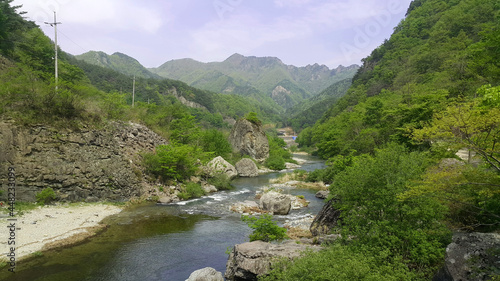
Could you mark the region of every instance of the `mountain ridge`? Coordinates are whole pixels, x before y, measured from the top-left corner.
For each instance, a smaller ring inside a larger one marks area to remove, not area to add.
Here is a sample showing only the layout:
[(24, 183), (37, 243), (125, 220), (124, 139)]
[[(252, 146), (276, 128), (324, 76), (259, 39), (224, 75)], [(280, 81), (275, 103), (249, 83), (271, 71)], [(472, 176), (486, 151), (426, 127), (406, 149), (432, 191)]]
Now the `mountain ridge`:
[[(285, 64), (279, 58), (270, 56), (265, 57), (247, 56), (236, 53), (220, 62), (201, 62), (188, 58), (168, 61), (156, 68), (148, 68), (149, 71), (165, 78), (181, 80), (189, 85), (212, 91), (224, 93), (244, 94), (250, 88), (256, 89), (264, 95), (273, 99), (285, 109), (293, 106), (308, 98), (318, 94), (323, 90), (335, 83), (348, 78), (352, 78), (359, 67), (355, 64), (348, 66), (340, 65), (336, 68), (330, 69), (327, 65), (315, 63), (300, 67)], [(288, 84), (287, 88), (282, 84)]]

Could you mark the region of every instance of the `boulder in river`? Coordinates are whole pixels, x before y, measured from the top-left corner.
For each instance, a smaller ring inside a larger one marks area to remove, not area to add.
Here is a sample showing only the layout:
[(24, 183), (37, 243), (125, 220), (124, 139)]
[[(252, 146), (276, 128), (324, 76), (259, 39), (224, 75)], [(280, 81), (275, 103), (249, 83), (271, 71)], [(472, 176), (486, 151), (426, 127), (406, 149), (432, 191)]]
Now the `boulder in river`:
[(279, 193), (274, 191), (269, 191), (271, 192), (264, 193), (260, 199), (259, 205), (262, 210), (267, 211), (275, 215), (287, 215), (291, 208), (291, 200), (289, 195)]
[(225, 276), (226, 280), (257, 280), (258, 276), (262, 276), (268, 274), (270, 270), (273, 261), (278, 260), (275, 258), (286, 258), (293, 259), (300, 256), (301, 252), (311, 248), (314, 251), (318, 251), (322, 247), (302, 244), (298, 244), (294, 241), (288, 241), (282, 244), (276, 244), (260, 241), (254, 241), (236, 245), (230, 255), (227, 262)]
[(254, 161), (248, 158), (243, 158), (235, 164), (235, 167), (240, 177), (255, 177), (259, 175), (258, 167), (257, 166)]
[(256, 124), (249, 121), (245, 119), (239, 119), (233, 127), (230, 133), (229, 141), (234, 149), (239, 152), (245, 155), (248, 155), (256, 160), (261, 163), (265, 161), (269, 156), (269, 143), (266, 135), (261, 125)]
[(205, 173), (212, 177), (218, 174), (226, 174), (230, 180), (236, 177), (238, 173), (235, 167), (220, 156), (218, 156), (209, 162), (205, 167)]
[(205, 267), (207, 268), (200, 269), (193, 272), (186, 281), (224, 281), (223, 277), (221, 272), (216, 271), (215, 269), (210, 267)]

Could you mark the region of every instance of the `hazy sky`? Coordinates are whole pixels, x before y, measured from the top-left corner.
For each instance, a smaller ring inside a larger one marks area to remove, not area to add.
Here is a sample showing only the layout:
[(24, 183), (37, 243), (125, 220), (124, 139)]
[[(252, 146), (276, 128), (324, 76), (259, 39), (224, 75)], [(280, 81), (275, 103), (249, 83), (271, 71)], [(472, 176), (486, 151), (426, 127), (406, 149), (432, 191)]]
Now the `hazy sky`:
[(169, 60), (189, 57), (203, 62), (222, 61), (234, 53), (239, 53), (246, 56), (277, 56), (286, 64), (301, 66), (317, 63), (334, 68), (341, 64), (345, 66), (358, 63), (392, 34), (394, 27), (403, 19), (411, 0), (139, 0), (15, 0), (13, 4), (22, 4), (27, 17), (37, 23), (50, 38), (54, 40), (54, 29), (43, 22), (53, 22), (53, 11), (57, 11), (58, 31), (58, 44), (65, 51), (76, 55), (92, 50), (109, 53), (121, 52), (135, 58), (146, 67), (157, 67)]

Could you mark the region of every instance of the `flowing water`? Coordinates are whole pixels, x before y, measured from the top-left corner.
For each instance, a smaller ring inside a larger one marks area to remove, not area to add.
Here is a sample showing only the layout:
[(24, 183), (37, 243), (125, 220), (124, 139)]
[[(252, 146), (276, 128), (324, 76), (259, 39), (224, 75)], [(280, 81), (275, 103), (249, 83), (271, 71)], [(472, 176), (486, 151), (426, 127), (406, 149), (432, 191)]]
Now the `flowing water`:
[[(62, 280), (116, 281), (129, 280), (186, 280), (193, 271), (206, 267), (212, 267), (224, 273), (227, 260), (226, 249), (240, 243), (247, 242), (251, 229), (240, 220), (240, 215), (229, 211), (229, 207), (235, 202), (254, 199), (256, 191), (269, 184), (269, 180), (278, 176), (278, 173), (271, 173), (254, 178), (239, 178), (233, 181), (234, 190), (220, 192), (201, 198), (168, 205), (146, 204), (122, 212), (105, 220), (110, 226), (100, 234), (78, 245), (58, 250), (44, 252), (41, 256), (19, 263), (14, 274), (8, 272), (6, 268), (0, 273), (0, 280)], [(288, 216), (274, 216), (281, 223), (288, 219), (296, 219), (309, 214), (315, 215), (322, 207), (323, 201), (314, 197), (314, 191), (299, 189), (288, 189), (284, 191), (294, 195), (302, 195), (312, 203), (306, 208), (291, 211)], [(308, 156), (297, 155), (298, 158), (305, 158), (308, 162), (301, 168), (309, 171), (324, 167), (324, 162)]]

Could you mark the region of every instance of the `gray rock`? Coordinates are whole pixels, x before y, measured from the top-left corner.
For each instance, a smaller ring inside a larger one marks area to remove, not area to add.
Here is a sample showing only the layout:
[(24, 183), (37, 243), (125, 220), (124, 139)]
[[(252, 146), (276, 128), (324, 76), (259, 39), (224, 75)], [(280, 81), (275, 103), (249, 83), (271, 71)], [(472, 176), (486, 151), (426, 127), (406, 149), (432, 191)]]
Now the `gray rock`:
[(261, 125), (257, 125), (252, 123), (245, 119), (239, 119), (233, 127), (230, 133), (229, 140), (234, 150), (235, 150), (245, 155), (248, 155), (256, 160), (261, 163), (265, 161), (269, 156), (269, 145), (266, 134), (264, 132)]
[(217, 189), (214, 185), (206, 184), (208, 183), (203, 183), (202, 186), (203, 189), (206, 194), (213, 193), (218, 191)]
[(235, 167), (238, 172), (239, 177), (255, 177), (259, 175), (259, 173), (257, 165), (252, 160), (247, 158), (243, 158), (235, 164)]
[[(16, 169), (18, 193), (15, 199), (25, 201), (35, 201), (35, 194), (50, 186), (57, 192), (60, 201), (97, 201), (101, 200), (122, 201), (143, 195), (145, 190), (151, 186), (144, 178), (144, 170), (140, 153), (153, 152), (156, 146), (167, 143), (166, 140), (144, 126), (132, 123), (111, 122), (102, 128), (96, 129), (84, 127), (77, 130), (69, 129), (58, 129), (48, 126), (36, 125), (24, 127), (8, 122), (0, 122), (0, 150), (2, 154), (0, 158), (0, 170), (6, 170), (10, 162)], [(6, 173), (0, 173), (0, 182), (6, 182)]]
[(328, 196), (330, 192), (329, 190), (321, 190), (319, 191), (315, 194), (316, 199), (317, 198), (322, 199), (326, 199)]
[(452, 238), (452, 242), (447, 247), (446, 251), (445, 264), (441, 270), (434, 276), (433, 281), (453, 281), (458, 280), (463, 281), (490, 280), (492, 276), (496, 276), (500, 275), (500, 234), (496, 233), (455, 233)]
[(287, 215), (291, 208), (291, 201), (290, 196), (276, 192), (270, 191), (271, 192), (264, 193), (260, 199), (259, 205), (262, 210), (267, 211), (275, 215)]
[(205, 173), (212, 177), (218, 174), (226, 174), (230, 180), (236, 177), (238, 173), (235, 167), (220, 156), (218, 156), (212, 160), (206, 165), (205, 169)]
[(315, 218), (310, 228), (311, 233), (315, 236), (322, 235), (326, 235), (330, 233), (332, 228), (336, 226), (339, 220), (340, 216), (340, 210), (335, 209), (333, 204), (337, 199), (331, 199), (324, 205), (322, 209)]
[(200, 269), (193, 272), (186, 281), (224, 281), (223, 277), (221, 272), (216, 271), (215, 269), (210, 267), (205, 267), (207, 268)]
[(298, 244), (294, 241), (289, 241), (282, 244), (275, 244), (259, 241), (255, 241), (236, 245), (235, 246), (228, 259), (226, 266), (225, 278), (228, 280), (257, 280), (258, 276), (262, 276), (268, 274), (273, 262), (282, 257), (293, 259), (300, 256), (300, 253), (308, 249), (312, 249), (314, 251), (318, 251), (321, 247), (301, 244)]

